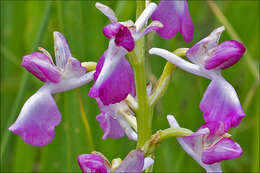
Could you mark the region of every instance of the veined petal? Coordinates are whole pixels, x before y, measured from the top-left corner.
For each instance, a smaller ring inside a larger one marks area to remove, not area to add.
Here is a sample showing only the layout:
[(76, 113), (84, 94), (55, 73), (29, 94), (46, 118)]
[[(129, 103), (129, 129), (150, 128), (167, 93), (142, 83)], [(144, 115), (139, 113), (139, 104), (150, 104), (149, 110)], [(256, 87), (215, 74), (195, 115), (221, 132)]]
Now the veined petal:
[(9, 129), (9, 130), (18, 135), (27, 143), (31, 145), (39, 146), (43, 146), (51, 142), (54, 137), (55, 133), (54, 128), (59, 124), (61, 120), (61, 116), (55, 101), (51, 95), (48, 90), (43, 88), (38, 91), (26, 101), (20, 112), (19, 116), (15, 122)]
[(124, 131), (120, 125), (117, 119), (115, 119), (111, 116), (106, 113), (101, 113), (95, 118), (99, 121), (100, 125), (104, 132), (104, 134), (102, 138), (104, 140), (109, 137), (114, 138), (120, 138), (124, 136)]
[[(201, 159), (201, 155), (203, 151), (202, 138), (202, 136), (207, 134), (209, 133), (209, 129), (207, 128), (201, 128), (190, 136), (186, 137), (177, 137), (177, 139), (180, 144), (185, 151), (198, 163), (208, 172), (222, 172), (220, 165), (220, 163), (216, 163), (208, 165), (208, 164), (203, 163)], [(180, 127), (178, 123), (173, 115), (168, 115), (167, 118), (171, 128), (178, 128)]]
[(236, 62), (240, 60), (240, 59), (243, 55), (245, 51), (245, 48), (243, 44), (237, 41), (233, 40), (229, 40), (229, 41), (222, 42), (214, 51), (211, 55), (210, 58), (205, 61), (205, 68), (208, 70), (217, 68), (218, 69), (224, 69), (229, 67), (236, 63)]
[(232, 139), (228, 138), (222, 138), (220, 141), (213, 146), (208, 149), (204, 150), (203, 154), (202, 155), (202, 159), (203, 163), (207, 164), (211, 164), (222, 161), (223, 160), (228, 160), (233, 159), (238, 157), (242, 154), (242, 150), (239, 144), (234, 142)]
[(156, 20), (160, 21), (163, 25), (164, 27), (157, 30), (157, 32), (161, 37), (169, 39), (175, 36), (177, 32), (180, 32), (183, 36), (184, 40), (187, 42), (191, 41), (193, 38), (193, 25), (188, 9), (188, 5), (186, 0), (180, 1), (174, 1), (162, 0), (152, 16), (152, 20)]
[(105, 5), (98, 2), (95, 4), (95, 5), (98, 10), (99, 10), (106, 16), (110, 19), (111, 23), (115, 23), (117, 22), (117, 18), (113, 10), (109, 7)]
[(95, 154), (83, 154), (79, 156), (78, 155), (77, 161), (78, 159), (78, 164), (79, 164), (81, 169), (83, 173), (92, 173), (94, 172), (107, 173), (108, 171), (106, 163), (106, 159), (104, 159), (101, 155)]
[(72, 56), (68, 45), (66, 40), (64, 36), (60, 33), (56, 31), (55, 33), (54, 31), (54, 45), (55, 53), (56, 65), (62, 69), (64, 69), (66, 64), (67, 64), (68, 58)]
[[(124, 56), (126, 54), (125, 49), (118, 47), (114, 45), (115, 50), (109, 50), (104, 53), (99, 60), (96, 69), (94, 76), (95, 83), (90, 90), (89, 95), (91, 97), (100, 98), (104, 105), (112, 104), (117, 103), (125, 99), (130, 92), (134, 96), (134, 79), (133, 72), (129, 63)], [(108, 49), (114, 49), (113, 47)], [(112, 42), (113, 45), (113, 39)]]
[(78, 78), (82, 76), (86, 73), (86, 68), (81, 66), (81, 62), (75, 58), (71, 57), (69, 57), (66, 65), (64, 70), (63, 77), (67, 79), (72, 78)]
[(48, 80), (54, 83), (58, 83), (59, 82), (61, 77), (61, 73), (58, 69), (53, 63), (50, 59), (49, 57), (42, 53), (38, 52), (34, 52), (34, 53), (27, 55), (23, 57), (22, 66), (25, 67), (25, 68), (39, 79), (44, 82), (48, 81)]
[(212, 31), (210, 35), (207, 37), (203, 39), (190, 48), (189, 49), (186, 54), (187, 57), (194, 63), (200, 65), (204, 65), (206, 59), (209, 58), (210, 51), (214, 50), (218, 45), (218, 42), (221, 35), (225, 28), (226, 27), (222, 26)]
[(116, 170), (115, 172), (132, 172), (139, 173), (141, 172), (144, 165), (144, 152), (139, 149), (135, 149), (137, 150), (132, 150), (122, 162)]
[(121, 26), (119, 29), (118, 33), (116, 35), (115, 39), (115, 43), (117, 46), (121, 46), (125, 48), (128, 51), (132, 51), (134, 49), (135, 45), (135, 43), (134, 38), (133, 38), (131, 33), (128, 28), (122, 25)]
[(226, 132), (230, 127), (234, 127), (237, 126), (245, 115), (240, 104), (239, 99), (234, 89), (223, 77), (219, 76), (215, 76), (212, 80), (203, 96), (202, 100), (200, 104), (200, 108), (204, 114), (203, 115), (204, 118), (206, 122), (217, 121), (223, 121)]

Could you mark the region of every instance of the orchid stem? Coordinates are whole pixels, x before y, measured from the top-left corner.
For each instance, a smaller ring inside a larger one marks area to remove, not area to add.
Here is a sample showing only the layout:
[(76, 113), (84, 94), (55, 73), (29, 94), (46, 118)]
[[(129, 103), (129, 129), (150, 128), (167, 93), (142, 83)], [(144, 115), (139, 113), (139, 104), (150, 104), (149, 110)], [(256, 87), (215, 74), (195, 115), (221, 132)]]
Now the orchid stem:
[(173, 137), (177, 137), (188, 136), (192, 134), (193, 132), (191, 130), (183, 128), (170, 128), (166, 129), (157, 131), (154, 135), (152, 135), (148, 141), (144, 144), (143, 149), (145, 153), (146, 156), (153, 154), (158, 145), (164, 140)]
[[(151, 136), (152, 120), (152, 110), (150, 106), (149, 105), (148, 99), (146, 91), (146, 86), (145, 65), (145, 38), (143, 37), (136, 42), (136, 45), (134, 51), (130, 53), (130, 59), (132, 63), (134, 70), (135, 78), (136, 90), (138, 106), (136, 114), (137, 119), (138, 137), (137, 148), (138, 148), (142, 147), (147, 139)], [(145, 7), (145, 1), (141, 1), (137, 0), (136, 3), (136, 18), (138, 18), (144, 9)]]

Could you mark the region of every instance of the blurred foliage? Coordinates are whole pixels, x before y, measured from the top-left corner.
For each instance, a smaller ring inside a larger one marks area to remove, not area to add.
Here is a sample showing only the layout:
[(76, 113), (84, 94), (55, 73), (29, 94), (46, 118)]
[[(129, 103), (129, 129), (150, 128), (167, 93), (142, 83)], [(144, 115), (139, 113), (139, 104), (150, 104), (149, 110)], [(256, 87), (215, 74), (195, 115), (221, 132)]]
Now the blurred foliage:
[[(107, 48), (108, 40), (102, 33), (102, 28), (110, 21), (94, 7), (95, 1), (56, 1), (52, 2), (36, 1), (1, 1), (1, 172), (80, 172), (76, 159), (79, 154), (91, 152), (80, 111), (79, 100), (76, 89), (63, 93), (54, 95), (62, 115), (62, 123), (56, 127), (56, 135), (52, 143), (44, 147), (35, 147), (25, 144), (19, 136), (8, 131), (8, 127), (15, 121), (24, 102), (41, 87), (42, 83), (32, 75), (28, 73), (20, 66), (23, 56), (36, 50), (37, 45), (43, 47), (53, 55), (53, 31), (57, 30), (63, 33), (67, 39), (74, 57), (82, 61), (97, 61)], [(234, 172), (238, 171), (243, 172), (259, 171), (259, 86), (251, 72), (244, 58), (231, 68), (223, 71), (223, 75), (235, 88), (247, 115), (239, 126), (229, 132), (234, 140), (240, 144), (244, 152), (240, 158), (221, 163), (224, 171)], [(203, 123), (202, 113), (199, 108), (200, 101), (209, 83), (207, 79), (198, 77), (178, 69), (174, 73), (173, 78), (165, 95), (157, 105), (153, 121), (153, 132), (169, 127), (166, 118), (166, 114), (174, 114), (181, 126), (195, 130)], [(217, 1), (217, 5), (227, 18), (238, 34), (252, 56), (254, 64), (259, 68), (259, 1)], [(113, 139), (101, 140), (103, 132), (95, 118), (99, 111), (94, 99), (88, 98), (88, 92), (92, 82), (80, 88), (86, 115), (90, 125), (95, 149), (101, 152), (110, 159), (118, 157), (124, 158), (129, 151), (135, 147), (135, 142), (131, 141), (126, 137), (117, 140)], [(151, 46), (174, 50), (180, 47), (189, 47), (206, 36), (215, 28), (221, 25), (205, 1), (189, 1), (189, 7), (195, 28), (193, 42), (186, 44), (179, 33), (172, 40), (165, 40), (156, 35)], [(154, 171), (167, 172), (192, 172), (204, 171), (195, 161), (184, 152), (174, 138), (161, 143), (156, 152)], [(135, 20), (135, 1), (104, 1), (102, 2), (112, 7), (121, 21), (130, 19)], [(147, 70), (152, 78), (159, 78), (166, 60), (155, 56), (147, 56)], [(220, 41), (232, 39), (225, 31)], [(6, 147), (2, 148), (5, 142)]]

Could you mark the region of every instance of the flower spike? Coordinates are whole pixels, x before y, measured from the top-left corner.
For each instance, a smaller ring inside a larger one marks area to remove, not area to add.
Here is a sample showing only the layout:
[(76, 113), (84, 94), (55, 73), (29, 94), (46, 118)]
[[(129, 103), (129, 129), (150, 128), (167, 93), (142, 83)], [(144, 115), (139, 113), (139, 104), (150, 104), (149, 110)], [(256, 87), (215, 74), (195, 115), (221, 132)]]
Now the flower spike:
[(28, 144), (38, 146), (43, 146), (51, 142), (55, 134), (55, 127), (61, 122), (61, 115), (55, 102), (51, 94), (66, 91), (83, 85), (93, 80), (94, 72), (86, 73), (86, 68), (82, 67), (80, 61), (72, 57), (70, 51), (69, 47), (65, 38), (60, 32), (54, 32), (54, 40), (55, 54), (57, 67), (53, 62), (49, 53), (45, 49), (41, 48), (39, 49), (44, 53), (36, 52), (23, 57), (22, 66), (24, 67), (38, 78), (45, 83), (39, 90), (26, 101), (16, 121), (9, 128), (9, 130), (18, 135)]

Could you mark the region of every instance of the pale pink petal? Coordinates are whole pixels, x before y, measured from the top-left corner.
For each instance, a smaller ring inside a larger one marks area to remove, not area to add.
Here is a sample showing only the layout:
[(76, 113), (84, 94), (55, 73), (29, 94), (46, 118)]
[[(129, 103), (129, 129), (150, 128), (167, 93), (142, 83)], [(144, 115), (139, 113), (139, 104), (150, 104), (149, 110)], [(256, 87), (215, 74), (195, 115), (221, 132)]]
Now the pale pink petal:
[(9, 127), (9, 130), (18, 135), (27, 143), (31, 145), (39, 146), (43, 146), (51, 142), (54, 137), (55, 133), (54, 128), (59, 124), (61, 120), (61, 116), (55, 101), (51, 95), (47, 90), (41, 89), (37, 92), (26, 101), (17, 119), (14, 124)]

